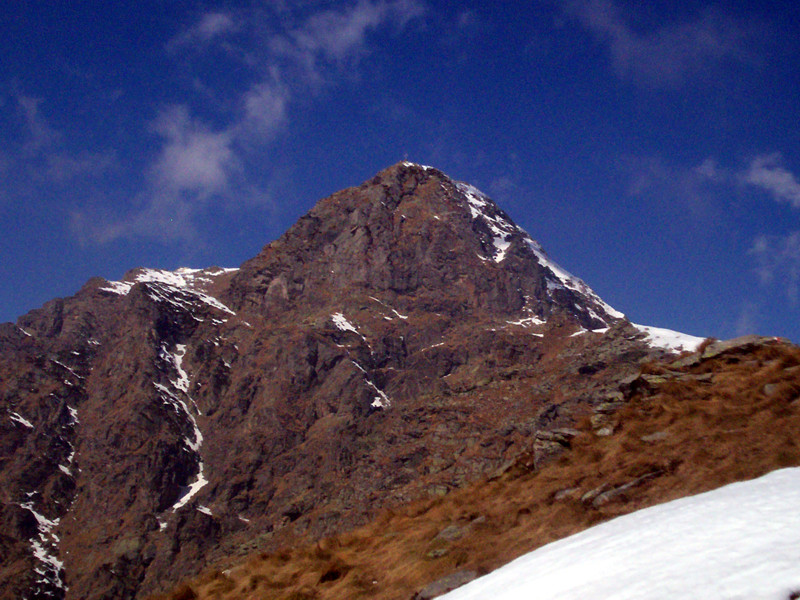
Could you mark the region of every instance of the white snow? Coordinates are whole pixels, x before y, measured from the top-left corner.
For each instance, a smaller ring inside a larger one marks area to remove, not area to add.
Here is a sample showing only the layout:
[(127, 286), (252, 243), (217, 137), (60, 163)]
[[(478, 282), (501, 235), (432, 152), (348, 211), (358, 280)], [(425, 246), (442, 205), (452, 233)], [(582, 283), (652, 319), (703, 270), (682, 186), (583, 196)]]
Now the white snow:
[(52, 362), (66, 370), (76, 378), (80, 380), (84, 379), (83, 377), (79, 375), (70, 367), (59, 361), (55, 359), (52, 359)]
[[(571, 274), (549, 258), (540, 244), (531, 238), (527, 233), (523, 232), (525, 241), (538, 260), (541, 265), (551, 270), (558, 280), (563, 286), (588, 297), (602, 307), (605, 312), (612, 317), (622, 319), (625, 315), (604, 302), (586, 283)], [(551, 283), (548, 281), (548, 290), (552, 290)]]
[(211, 510), (207, 507), (203, 505), (198, 505), (197, 510), (197, 511), (210, 516), (214, 516)]
[(67, 406), (68, 411), (70, 415), (70, 419), (71, 419), (70, 425), (76, 425), (80, 423), (78, 416), (78, 412), (76, 408), (69, 406)]
[(9, 415), (11, 420), (20, 424), (28, 428), (34, 429), (34, 425), (31, 422), (24, 418), (16, 412), (10, 412)]
[(154, 385), (159, 392), (161, 392), (161, 397), (165, 404), (173, 408), (177, 414), (186, 416), (191, 423), (193, 427), (194, 440), (190, 440), (189, 438), (185, 438), (186, 445), (194, 452), (198, 452), (203, 440), (202, 434), (193, 415), (189, 410), (185, 402), (164, 385), (154, 382)]
[(543, 325), (547, 322), (536, 316), (522, 318), (516, 321), (505, 321), (511, 325), (515, 325), (525, 327)]
[[(235, 312), (215, 298), (204, 292), (203, 288), (213, 282), (213, 278), (220, 275), (239, 270), (235, 268), (221, 268), (195, 269), (183, 267), (173, 271), (158, 269), (142, 269), (133, 277), (133, 281), (109, 281), (107, 286), (100, 288), (101, 290), (115, 293), (121, 295), (127, 295), (136, 283), (145, 282), (162, 284), (188, 292), (205, 303), (223, 312), (234, 316)], [(162, 300), (165, 298), (157, 297), (156, 300)]]
[(331, 319), (338, 329), (345, 331), (350, 331), (360, 335), (356, 328), (347, 320), (343, 313), (339, 312), (331, 315)]
[(128, 282), (116, 281), (108, 281), (108, 285), (104, 286), (99, 290), (111, 292), (121, 295), (127, 295), (130, 291), (134, 284)]
[(182, 367), (183, 361), (186, 351), (186, 344), (176, 344), (174, 353), (169, 352), (166, 345), (162, 345), (161, 350), (159, 355), (161, 359), (173, 368), (178, 376), (177, 380), (170, 380), (170, 383), (178, 390), (182, 392), (188, 397), (198, 415), (202, 415), (202, 413), (193, 399), (188, 393), (190, 383), (188, 374)]
[(354, 325), (350, 322), (347, 319), (341, 312), (331, 314), (331, 318), (334, 324), (339, 330), (347, 332), (348, 331), (352, 332), (359, 336), (364, 342), (368, 342), (367, 341), (366, 337), (358, 331)]
[(632, 324), (637, 329), (647, 334), (645, 341), (652, 347), (663, 348), (667, 350), (678, 352), (687, 351), (694, 351), (706, 338), (693, 336), (668, 329)]
[(351, 362), (364, 374), (365, 382), (377, 395), (374, 398), (370, 406), (377, 408), (387, 408), (391, 406), (391, 400), (385, 392), (376, 386), (365, 369), (355, 361), (351, 359)]
[[(541, 265), (551, 271), (555, 277), (556, 281), (547, 280), (548, 292), (561, 287), (565, 287), (578, 293), (597, 304), (612, 318), (624, 318), (624, 314), (618, 311), (606, 303), (586, 284), (578, 278), (572, 275), (548, 257), (539, 243), (533, 240), (524, 230), (505, 219), (499, 214), (492, 216), (486, 211), (491, 202), (487, 196), (473, 186), (462, 182), (456, 182), (456, 187), (466, 196), (472, 219), (481, 218), (494, 235), (492, 242), (495, 248), (493, 259), (498, 263), (504, 261), (511, 243), (510, 239), (513, 234), (517, 233), (529, 247)], [(595, 313), (592, 315), (601, 320), (604, 320)], [(591, 312), (591, 307), (587, 307)]]
[(374, 397), (373, 401), (371, 404), (372, 407), (377, 408), (387, 408), (391, 405), (391, 401), (385, 392), (381, 390), (371, 381), (367, 380), (366, 382), (378, 395)]
[(792, 592), (800, 590), (800, 483), (800, 468), (778, 470), (756, 480), (732, 484), (710, 492), (677, 500), (620, 517), (538, 549), (440, 598), (444, 600), (467, 600), (491, 598), (495, 600), (577, 600), (592, 599), (615, 600), (674, 600), (678, 598), (693, 598), (707, 600), (787, 600)]
[(511, 243), (509, 239), (512, 234), (521, 230), (499, 215), (492, 216), (485, 210), (490, 206), (490, 202), (485, 194), (470, 184), (456, 182), (456, 186), (466, 197), (472, 218), (475, 219), (479, 218), (483, 220), (494, 236), (492, 242), (495, 249), (493, 260), (498, 263), (504, 260)]
[(178, 375), (178, 380), (172, 382), (174, 386), (185, 393), (188, 393), (189, 385), (189, 380), (188, 375), (182, 367), (182, 363), (186, 350), (186, 344), (177, 344), (173, 356), (173, 363)]
[[(397, 317), (403, 320), (408, 319), (408, 316), (400, 313), (398, 311), (379, 299), (373, 296), (369, 296), (369, 300), (370, 299), (378, 303), (392, 311)], [(386, 320), (393, 320), (393, 318), (384, 314), (383, 317)]]
[[(32, 501), (18, 505), (29, 511), (34, 517), (37, 523), (38, 537), (29, 539), (33, 555), (41, 564), (33, 569), (40, 577), (35, 583), (50, 583), (64, 590), (64, 584), (61, 578), (61, 574), (64, 564), (57, 556), (59, 538), (52, 530), (59, 525), (60, 519), (49, 519), (34, 509)], [(29, 497), (34, 494), (28, 493)]]
[(200, 449), (204, 438), (195, 418), (184, 401), (177, 395), (164, 385), (154, 382), (154, 386), (161, 393), (161, 397), (165, 404), (172, 407), (179, 415), (183, 415), (192, 423), (194, 439), (184, 438), (184, 442), (190, 450), (198, 455), (198, 472), (194, 481), (182, 490), (182, 494), (171, 508), (173, 513), (188, 503), (191, 498), (198, 493), (201, 488), (205, 486), (208, 482), (204, 475), (204, 464), (200, 456)]
[(429, 166), (411, 162), (409, 161), (403, 161), (402, 164), (407, 167), (411, 167), (415, 166), (421, 168), (425, 170), (433, 169), (434, 167)]
[(172, 507), (172, 512), (175, 512), (187, 504), (191, 498), (199, 492), (201, 488), (205, 486), (208, 482), (204, 476), (204, 464), (200, 461), (198, 467), (198, 473), (196, 479), (188, 486), (182, 490), (182, 494)]

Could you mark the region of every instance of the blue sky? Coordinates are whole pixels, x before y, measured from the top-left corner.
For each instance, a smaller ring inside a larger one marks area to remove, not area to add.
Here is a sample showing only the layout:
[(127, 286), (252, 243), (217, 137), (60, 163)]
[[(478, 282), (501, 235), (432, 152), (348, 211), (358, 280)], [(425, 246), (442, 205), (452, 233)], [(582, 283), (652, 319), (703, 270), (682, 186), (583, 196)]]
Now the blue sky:
[(325, 195), (365, 180), (379, 170), (402, 159), (432, 165), (487, 192), (557, 260), (635, 322), (723, 338), (750, 332), (800, 339), (800, 6), (795, 2), (632, 2), (621, 0), (443, 3), (416, 0), (363, 0), (355, 2), (143, 2), (110, 6), (104, 2), (5, 2), (0, 10), (0, 279), (0, 321), (11, 320), (51, 298), (73, 294), (92, 275), (115, 279), (132, 267), (235, 266), (254, 255)]

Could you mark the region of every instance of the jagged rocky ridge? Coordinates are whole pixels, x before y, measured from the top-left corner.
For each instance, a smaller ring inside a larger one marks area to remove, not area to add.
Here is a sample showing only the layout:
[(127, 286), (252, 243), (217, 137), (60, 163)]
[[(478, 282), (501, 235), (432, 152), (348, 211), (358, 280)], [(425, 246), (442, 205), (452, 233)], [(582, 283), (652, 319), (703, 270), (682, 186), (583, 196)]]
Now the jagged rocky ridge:
[(2, 598), (134, 598), (153, 592), (219, 558), (340, 531), (366, 521), (383, 507), (443, 493), (495, 471), (532, 449), (541, 461), (561, 447), (542, 433), (568, 425), (614, 394), (620, 379), (635, 372), (640, 362), (668, 352), (601, 300), (586, 284), (562, 270), (486, 196), (432, 168), (400, 162), (363, 184), (322, 200), (282, 236), (236, 270), (131, 271), (120, 283), (93, 278), (72, 298), (57, 299), (0, 328), (0, 416), (2, 524), (0, 582)]

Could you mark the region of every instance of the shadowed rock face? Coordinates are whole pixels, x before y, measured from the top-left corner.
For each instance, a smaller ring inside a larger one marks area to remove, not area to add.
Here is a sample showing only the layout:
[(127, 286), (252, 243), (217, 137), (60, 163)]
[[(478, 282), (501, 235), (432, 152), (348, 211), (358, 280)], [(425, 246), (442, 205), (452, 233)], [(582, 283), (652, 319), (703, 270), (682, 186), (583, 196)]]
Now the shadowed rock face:
[(560, 448), (556, 434), (612, 396), (619, 380), (634, 373), (641, 361), (661, 354), (640, 341), (643, 336), (581, 281), (564, 272), (487, 197), (431, 168), (400, 162), (362, 185), (323, 199), (289, 231), (236, 270), (131, 271), (121, 283), (92, 279), (72, 298), (55, 300), (0, 329), (0, 497), (2, 504), (0, 598), (133, 598), (155, 591), (219, 558), (340, 531), (366, 521), (383, 507), (442, 493), (497, 471), (525, 451), (543, 460)]

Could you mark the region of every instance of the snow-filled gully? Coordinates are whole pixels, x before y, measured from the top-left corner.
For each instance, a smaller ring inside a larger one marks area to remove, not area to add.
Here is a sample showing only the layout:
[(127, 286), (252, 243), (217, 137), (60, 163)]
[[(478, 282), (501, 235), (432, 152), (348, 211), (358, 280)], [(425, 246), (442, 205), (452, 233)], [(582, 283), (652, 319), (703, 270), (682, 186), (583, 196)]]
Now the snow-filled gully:
[[(359, 364), (351, 358), (351, 362), (361, 371), (364, 376), (366, 385), (376, 394), (371, 405), (374, 408), (387, 408), (391, 406), (391, 401), (387, 394), (374, 383), (366, 370)], [(331, 315), (331, 319), (335, 326), (341, 331), (354, 333), (360, 337), (367, 343), (366, 339), (351, 322), (347, 320), (343, 313), (339, 312)], [(392, 309), (399, 318), (403, 319), (407, 319), (408, 317), (397, 312)], [(372, 299), (384, 304), (373, 297)]]
[[(67, 589), (62, 578), (64, 563), (58, 557), (58, 545), (60, 540), (57, 534), (52, 531), (61, 523), (59, 518), (49, 519), (35, 509), (33, 499), (18, 506), (29, 511), (35, 518), (37, 524), (38, 536), (29, 539), (33, 555), (38, 562), (34, 570), (37, 576), (36, 587), (33, 591), (34, 595), (51, 595), (42, 585), (46, 586), (51, 585), (63, 590)], [(38, 492), (32, 492), (27, 494), (30, 499)]]
[[(197, 414), (202, 414), (189, 394), (189, 376), (183, 367), (183, 361), (186, 351), (186, 346), (182, 344), (177, 344), (173, 352), (169, 352), (165, 345), (161, 348), (160, 359), (173, 369), (177, 375), (177, 379), (170, 381), (172, 389), (162, 384), (154, 382), (154, 387), (159, 391), (162, 401), (179, 415), (187, 419), (192, 426), (193, 432), (191, 437), (185, 437), (184, 442), (187, 448), (196, 455), (198, 464), (198, 471), (194, 481), (184, 488), (180, 496), (171, 508), (171, 512), (175, 512), (187, 504), (208, 482), (205, 476), (204, 465), (200, 452), (203, 440), (203, 436), (196, 419), (189, 407), (182, 397), (188, 398)], [(165, 529), (167, 525), (166, 521), (159, 519), (161, 530)]]

